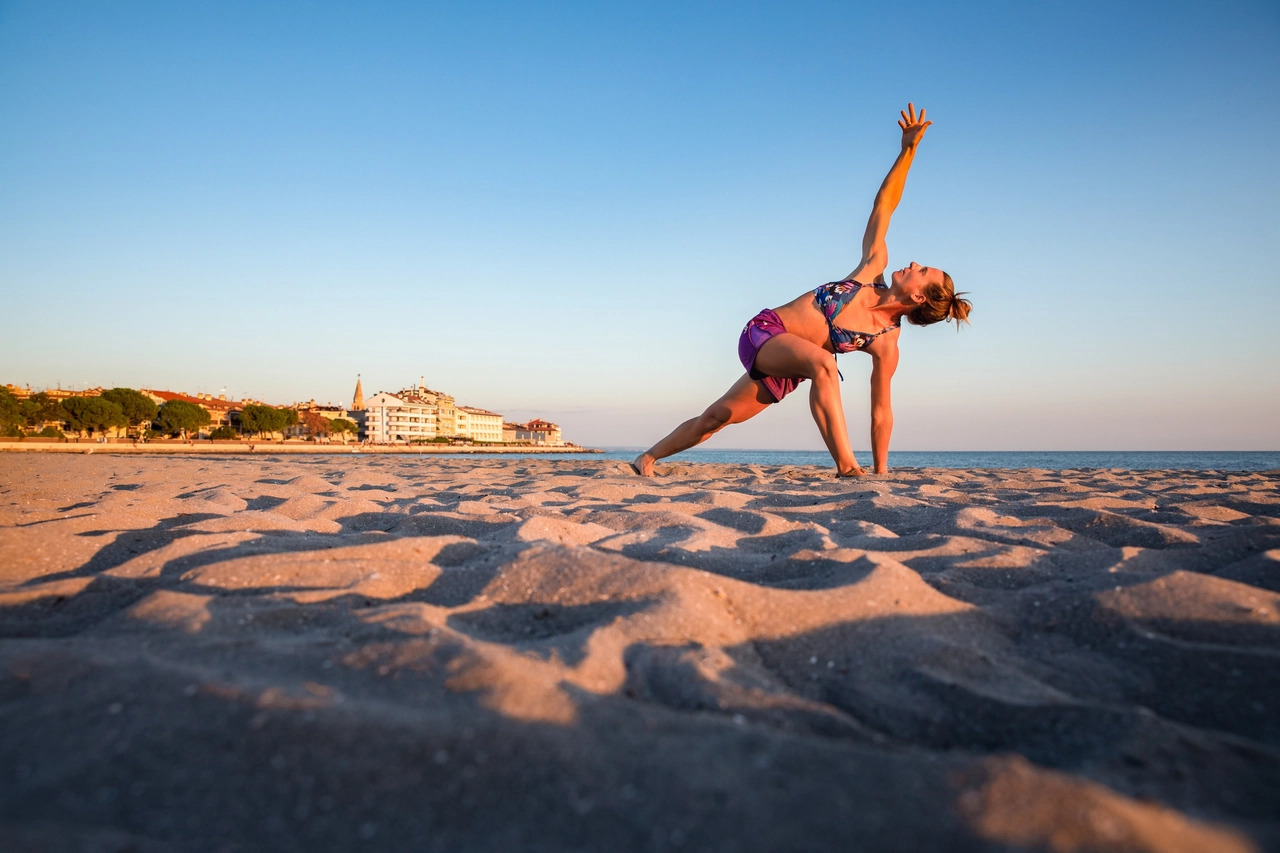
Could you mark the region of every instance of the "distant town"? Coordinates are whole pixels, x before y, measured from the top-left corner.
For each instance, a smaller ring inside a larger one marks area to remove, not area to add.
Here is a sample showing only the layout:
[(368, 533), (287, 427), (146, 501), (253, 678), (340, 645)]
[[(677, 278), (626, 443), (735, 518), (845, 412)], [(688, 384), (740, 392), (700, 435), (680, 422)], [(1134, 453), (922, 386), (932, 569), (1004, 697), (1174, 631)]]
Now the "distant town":
[(507, 422), (498, 412), (457, 404), (454, 396), (427, 388), (423, 376), (417, 384), (394, 392), (380, 391), (366, 398), (358, 376), (350, 406), (322, 405), (312, 400), (277, 407), (255, 399), (230, 400), (225, 394), (187, 393), (153, 389), (97, 388), (75, 391), (58, 388), (37, 390), (8, 383), (0, 388), (0, 440), (64, 441), (71, 439), (141, 442), (171, 440), (225, 442), (279, 441), (283, 442), (356, 443), (372, 445), (423, 445), (430, 444), (502, 446), (577, 447), (563, 440), (560, 426), (538, 418), (525, 423)]

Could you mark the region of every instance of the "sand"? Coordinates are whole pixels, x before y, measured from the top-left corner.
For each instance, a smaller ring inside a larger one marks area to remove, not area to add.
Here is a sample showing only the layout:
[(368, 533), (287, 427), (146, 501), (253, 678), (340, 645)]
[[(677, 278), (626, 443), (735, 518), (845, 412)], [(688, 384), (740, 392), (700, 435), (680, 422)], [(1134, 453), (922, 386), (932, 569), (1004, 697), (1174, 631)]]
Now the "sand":
[(1262, 851), (1280, 845), (1280, 473), (900, 470), (887, 478), (840, 482), (813, 468), (672, 464), (645, 481), (614, 460), (132, 457), (98, 455), (6, 454), (0, 458), (0, 849), (54, 851), (531, 850), (635, 851), (945, 850)]

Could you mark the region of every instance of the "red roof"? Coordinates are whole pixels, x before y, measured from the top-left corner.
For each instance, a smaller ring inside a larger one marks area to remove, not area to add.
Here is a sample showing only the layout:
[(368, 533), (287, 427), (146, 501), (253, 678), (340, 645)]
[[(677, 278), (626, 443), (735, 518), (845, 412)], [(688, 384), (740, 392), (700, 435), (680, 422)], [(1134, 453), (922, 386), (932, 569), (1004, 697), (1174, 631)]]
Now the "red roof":
[(177, 400), (201, 406), (207, 409), (213, 408), (226, 410), (241, 409), (243, 403), (236, 401), (202, 398), (175, 392), (143, 389), (143, 393), (149, 394), (160, 398), (165, 402)]

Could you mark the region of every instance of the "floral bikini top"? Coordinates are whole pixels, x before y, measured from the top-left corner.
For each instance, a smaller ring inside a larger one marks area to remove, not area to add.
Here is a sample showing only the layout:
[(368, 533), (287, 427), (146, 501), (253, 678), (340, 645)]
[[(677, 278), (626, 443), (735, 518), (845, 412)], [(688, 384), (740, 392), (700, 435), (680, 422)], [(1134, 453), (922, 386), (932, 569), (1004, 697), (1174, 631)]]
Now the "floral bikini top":
[(813, 291), (817, 306), (823, 313), (829, 329), (829, 336), (835, 353), (846, 353), (865, 349), (876, 337), (899, 327), (899, 324), (894, 324), (874, 333), (854, 331), (836, 325), (835, 318), (865, 285), (878, 289), (888, 289), (888, 285), (875, 283), (867, 285), (850, 280), (822, 284)]

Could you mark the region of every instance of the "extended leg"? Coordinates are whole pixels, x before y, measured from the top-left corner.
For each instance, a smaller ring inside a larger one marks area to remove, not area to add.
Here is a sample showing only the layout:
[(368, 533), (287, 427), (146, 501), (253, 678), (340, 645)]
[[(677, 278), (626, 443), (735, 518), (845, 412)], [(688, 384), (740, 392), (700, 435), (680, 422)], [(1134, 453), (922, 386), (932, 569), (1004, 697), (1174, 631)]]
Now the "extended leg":
[(744, 374), (722, 397), (710, 406), (699, 416), (683, 422), (668, 435), (634, 460), (633, 465), (642, 476), (652, 476), (654, 462), (700, 444), (728, 424), (743, 422), (757, 414), (774, 401), (762, 383)]

